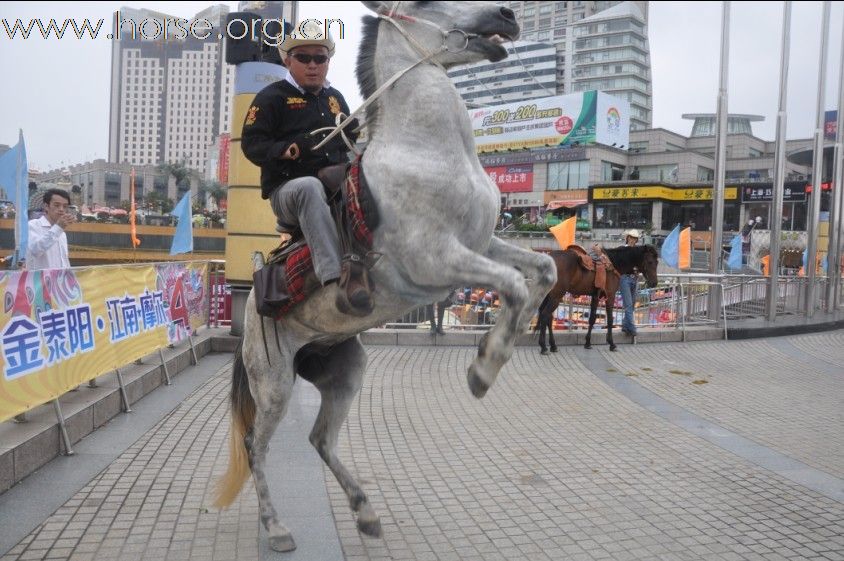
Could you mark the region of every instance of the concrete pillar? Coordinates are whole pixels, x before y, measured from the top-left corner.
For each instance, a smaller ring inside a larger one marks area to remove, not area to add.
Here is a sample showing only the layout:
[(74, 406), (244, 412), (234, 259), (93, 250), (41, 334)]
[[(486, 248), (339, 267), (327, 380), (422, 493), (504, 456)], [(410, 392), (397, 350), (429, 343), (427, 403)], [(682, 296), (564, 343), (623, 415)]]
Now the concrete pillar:
[(252, 287), (253, 266), (251, 257), (254, 251), (261, 251), (266, 255), (279, 244), (279, 235), (276, 231), (276, 220), (269, 202), (261, 198), (260, 169), (246, 159), (241, 148), (242, 127), (247, 113), (256, 94), (269, 84), (284, 78), (287, 71), (283, 66), (264, 62), (245, 62), (237, 65), (235, 75), (234, 105), (232, 113), (231, 137), (229, 151), (229, 178), (226, 247), (226, 280), (232, 287), (232, 316), (231, 335), (241, 335), (246, 300)]
[(652, 215), (651, 219), (652, 227), (652, 233), (662, 229), (662, 223), (663, 201), (654, 201), (652, 205)]

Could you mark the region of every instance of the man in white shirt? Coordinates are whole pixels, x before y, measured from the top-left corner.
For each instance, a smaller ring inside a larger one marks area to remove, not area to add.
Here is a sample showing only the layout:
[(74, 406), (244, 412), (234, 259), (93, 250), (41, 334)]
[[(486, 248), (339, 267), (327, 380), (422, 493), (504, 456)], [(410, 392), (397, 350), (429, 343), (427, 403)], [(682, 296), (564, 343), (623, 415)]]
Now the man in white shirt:
[(41, 217), (29, 221), (28, 226), (29, 237), (26, 255), (26, 266), (28, 270), (63, 268), (70, 268), (67, 239), (64, 229), (69, 225), (75, 222), (75, 216), (67, 211), (70, 201), (68, 192), (60, 189), (49, 189), (43, 194), (45, 214)]

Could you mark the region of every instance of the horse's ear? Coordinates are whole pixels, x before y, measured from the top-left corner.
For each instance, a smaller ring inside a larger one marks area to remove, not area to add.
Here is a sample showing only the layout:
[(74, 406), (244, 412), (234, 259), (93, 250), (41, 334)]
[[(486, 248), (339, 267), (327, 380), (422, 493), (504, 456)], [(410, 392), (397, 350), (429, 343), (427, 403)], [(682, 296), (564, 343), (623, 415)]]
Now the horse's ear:
[(367, 8), (376, 13), (385, 13), (389, 12), (388, 2), (370, 1), (363, 1), (362, 4), (364, 4)]

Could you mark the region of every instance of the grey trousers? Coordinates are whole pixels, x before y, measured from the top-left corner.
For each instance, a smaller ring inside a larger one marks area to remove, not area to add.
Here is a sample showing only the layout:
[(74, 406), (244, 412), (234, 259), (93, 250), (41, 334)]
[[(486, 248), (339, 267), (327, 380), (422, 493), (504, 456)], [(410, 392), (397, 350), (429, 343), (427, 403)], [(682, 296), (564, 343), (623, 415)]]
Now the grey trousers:
[(328, 206), (323, 185), (317, 177), (300, 177), (287, 182), (273, 192), (270, 197), (271, 206), (277, 218), (280, 231), (285, 231), (293, 227), (300, 226), (309, 245), (316, 274), (321, 283), (340, 278), (341, 258), (337, 231)]

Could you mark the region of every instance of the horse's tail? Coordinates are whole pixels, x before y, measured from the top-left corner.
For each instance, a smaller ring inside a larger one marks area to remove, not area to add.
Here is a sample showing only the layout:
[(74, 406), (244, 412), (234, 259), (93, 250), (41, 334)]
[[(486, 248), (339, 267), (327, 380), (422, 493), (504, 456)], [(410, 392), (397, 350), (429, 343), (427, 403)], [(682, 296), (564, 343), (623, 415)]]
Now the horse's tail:
[(235, 357), (232, 375), (231, 404), (231, 422), (229, 448), (229, 460), (227, 472), (216, 482), (214, 506), (220, 508), (228, 507), (238, 495), (250, 473), (248, 457), (244, 439), (248, 431), (253, 427), (256, 409), (254, 401), (250, 391), (247, 375), (242, 355), (242, 340), (235, 352)]
[(539, 330), (544, 308), (549, 305), (550, 297), (550, 293), (544, 297), (544, 298), (540, 304), (538, 310), (538, 314), (537, 321), (533, 329), (533, 333), (535, 333)]

